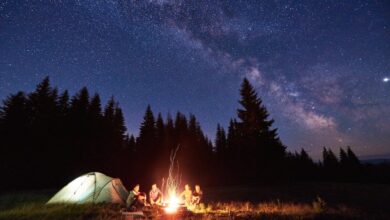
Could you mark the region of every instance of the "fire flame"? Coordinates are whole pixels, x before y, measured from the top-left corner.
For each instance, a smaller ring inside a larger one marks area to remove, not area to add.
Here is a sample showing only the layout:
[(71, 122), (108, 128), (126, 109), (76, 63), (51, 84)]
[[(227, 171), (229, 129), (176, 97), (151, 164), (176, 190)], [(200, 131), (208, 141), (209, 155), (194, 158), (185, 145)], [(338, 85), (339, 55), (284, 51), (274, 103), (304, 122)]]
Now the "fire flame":
[[(170, 159), (170, 164), (167, 181), (166, 182), (166, 188), (165, 192), (168, 192), (169, 197), (165, 204), (165, 212), (169, 214), (176, 213), (180, 205), (180, 200), (176, 192), (180, 184), (180, 179), (178, 163), (175, 158), (180, 145), (178, 145), (176, 149), (171, 152)], [(177, 169), (175, 169), (175, 162), (177, 162)]]
[(177, 197), (175, 192), (171, 192), (169, 198), (166, 204), (165, 211), (169, 214), (174, 213), (178, 210), (180, 202), (178, 197)]

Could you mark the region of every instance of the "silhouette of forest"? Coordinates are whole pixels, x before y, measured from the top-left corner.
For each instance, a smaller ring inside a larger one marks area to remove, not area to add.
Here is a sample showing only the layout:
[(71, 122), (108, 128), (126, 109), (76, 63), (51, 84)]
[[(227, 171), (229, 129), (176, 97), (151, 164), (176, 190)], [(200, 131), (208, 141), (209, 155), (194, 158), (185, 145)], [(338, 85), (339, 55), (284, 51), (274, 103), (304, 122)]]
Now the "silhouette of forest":
[(254, 184), (269, 182), (307, 181), (390, 182), (390, 169), (388, 165), (372, 165), (362, 164), (349, 146), (341, 147), (338, 156), (329, 148), (324, 147), (322, 162), (316, 164), (303, 148), (300, 152), (289, 152), (278, 136), (277, 129), (273, 126), (274, 122), (255, 90), (248, 80), (244, 79), (239, 92), (241, 96), (237, 117), (231, 119), (228, 128), (217, 125), (215, 140), (210, 140), (204, 133), (195, 115), (186, 115), (180, 112), (164, 116), (160, 113), (155, 114), (152, 110), (151, 106), (147, 106), (137, 138), (127, 133), (124, 116), (118, 102), (112, 97), (106, 104), (101, 103), (100, 94), (90, 94), (86, 86), (72, 96), (66, 91), (60, 91), (50, 85), (49, 78), (45, 78), (32, 93), (20, 92), (10, 95), (4, 100), (0, 110), (0, 168), (2, 179), (0, 186), (2, 190), (15, 189), (42, 189), (62, 186), (69, 181), (86, 172), (99, 171), (111, 176), (118, 177), (127, 185), (136, 183), (147, 184), (154, 182), (161, 183), (162, 179), (167, 176), (170, 153), (178, 147), (177, 160), (182, 182), (197, 183), (205, 185)]

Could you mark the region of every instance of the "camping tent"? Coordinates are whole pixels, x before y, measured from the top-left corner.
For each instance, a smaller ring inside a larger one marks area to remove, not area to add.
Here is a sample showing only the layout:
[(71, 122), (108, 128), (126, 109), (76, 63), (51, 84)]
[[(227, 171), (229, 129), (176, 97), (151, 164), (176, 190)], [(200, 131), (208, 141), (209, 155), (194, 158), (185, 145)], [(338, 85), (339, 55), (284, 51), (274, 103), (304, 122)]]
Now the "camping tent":
[(98, 172), (92, 172), (83, 175), (79, 177), (72, 181), (63, 188), (52, 197), (46, 204), (59, 203), (72, 203), (76, 204), (93, 203), (107, 202), (108, 203), (119, 203), (121, 204), (125, 203), (128, 192), (122, 183), (120, 179), (110, 177)]

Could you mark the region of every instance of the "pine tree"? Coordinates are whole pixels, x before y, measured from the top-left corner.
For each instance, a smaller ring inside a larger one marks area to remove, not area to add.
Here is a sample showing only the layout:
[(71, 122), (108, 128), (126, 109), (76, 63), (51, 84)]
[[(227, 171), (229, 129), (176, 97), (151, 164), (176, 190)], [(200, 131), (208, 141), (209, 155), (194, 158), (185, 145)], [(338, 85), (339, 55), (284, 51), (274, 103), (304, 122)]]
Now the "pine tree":
[(227, 147), (229, 151), (231, 151), (239, 146), (236, 145), (238, 145), (237, 142), (239, 137), (237, 129), (237, 123), (235, 119), (231, 119), (229, 123), (227, 139)]
[(311, 164), (315, 163), (313, 161), (305, 150), (302, 148), (299, 156), (300, 160), (307, 164)]
[(90, 168), (90, 161), (83, 159), (90, 157), (91, 149), (91, 143), (90, 141), (91, 137), (89, 127), (90, 129), (88, 113), (90, 102), (89, 92), (87, 88), (85, 86), (71, 98), (70, 112), (69, 116), (71, 137), (71, 143), (69, 147), (73, 153), (77, 152), (78, 153), (73, 155), (75, 162), (71, 164), (73, 165), (73, 172), (79, 174), (79, 172), (88, 172)]
[[(211, 156), (213, 151), (209, 144), (209, 140), (205, 136), (201, 128), (200, 124), (196, 118), (193, 114), (190, 114), (188, 126), (188, 146), (189, 144), (190, 148), (189, 150), (188, 148), (189, 158), (194, 161), (193, 165), (195, 168), (193, 172), (197, 173), (201, 169), (205, 168), (213, 166), (212, 165), (210, 160), (211, 160), (210, 156)], [(200, 159), (196, 160), (192, 159), (194, 157), (194, 156), (199, 158)]]
[(216, 138), (215, 141), (215, 146), (216, 154), (220, 156), (218, 157), (224, 157), (224, 156), (226, 152), (227, 146), (227, 141), (225, 131), (220, 125), (219, 123), (217, 126)]
[(174, 122), (170, 113), (167, 114), (165, 129), (166, 127), (165, 132), (167, 137), (168, 133), (172, 133), (170, 134), (173, 135), (174, 129)]
[(349, 146), (347, 149), (347, 155), (349, 163), (351, 166), (358, 167), (362, 164), (361, 163), (357, 156), (355, 154), (351, 149)]
[[(156, 120), (156, 139), (157, 143), (162, 144), (164, 140), (165, 132), (165, 127), (163, 119), (161, 113), (159, 113)], [(161, 148), (160, 150), (162, 150), (162, 145)], [(158, 153), (162, 153), (161, 151)]]
[[(132, 167), (125, 161), (132, 161), (124, 151), (116, 153), (115, 147), (124, 144), (126, 128), (122, 111), (113, 98), (108, 102), (103, 115), (101, 109), (99, 94), (95, 94), (90, 100), (88, 89), (84, 87), (69, 100), (69, 93), (65, 90), (59, 97), (57, 89), (50, 86), (50, 81), (47, 76), (42, 82), (38, 84), (35, 90), (27, 95), (22, 92), (12, 95), (6, 99), (0, 109), (0, 170), (8, 185), (15, 189), (19, 187), (19, 183), (25, 184), (27, 178), (29, 182), (29, 187), (35, 188), (57, 187), (64, 184), (70, 177), (94, 170), (105, 172), (105, 170), (93, 165), (101, 163), (103, 155), (111, 169), (109, 173), (113, 174), (124, 167)], [(133, 136), (126, 139), (128, 145), (135, 146), (135, 140)], [(105, 146), (107, 150), (101, 152), (95, 151), (97, 146)], [(1, 189), (7, 189), (6, 185), (0, 184)], [(116, 167), (115, 162), (121, 165)], [(96, 153), (100, 153), (100, 159)]]
[[(156, 134), (155, 119), (150, 105), (148, 105), (144, 114), (142, 123), (141, 123), (139, 135), (136, 141), (136, 147), (138, 158), (136, 163), (142, 165), (144, 172), (151, 174), (155, 173), (155, 167), (156, 163), (155, 159), (159, 155), (155, 153), (157, 148), (156, 143)], [(153, 174), (145, 177), (144, 181), (149, 182), (153, 182)]]
[(181, 112), (177, 112), (174, 124), (175, 134), (177, 141), (177, 143), (183, 145), (185, 148), (185, 144), (184, 142), (186, 138), (188, 127), (188, 125), (186, 117)]
[(99, 138), (102, 139), (101, 144), (103, 153), (104, 151), (107, 155), (107, 153), (111, 152), (112, 148), (116, 149), (118, 148), (117, 135), (117, 129), (115, 126), (115, 109), (117, 104), (113, 96), (111, 96), (111, 97), (105, 105), (102, 120), (102, 137)]
[(140, 153), (143, 152), (147, 152), (147, 154), (152, 154), (151, 149), (152, 149), (155, 142), (156, 135), (155, 124), (155, 119), (152, 111), (150, 105), (148, 105), (143, 118), (143, 122), (141, 123), (139, 136), (137, 139), (137, 149)]
[(89, 104), (87, 111), (87, 119), (88, 133), (89, 141), (91, 145), (91, 151), (96, 154), (101, 152), (103, 148), (102, 143), (102, 136), (104, 135), (103, 124), (103, 118), (101, 105), (100, 96), (96, 93), (92, 98)]
[(115, 109), (114, 113), (113, 124), (115, 135), (116, 148), (119, 149), (124, 148), (124, 139), (126, 130), (125, 121), (123, 114), (122, 109), (120, 108), (118, 103), (116, 103)]
[(31, 110), (31, 117), (32, 122), (31, 122), (34, 127), (33, 131), (37, 133), (37, 135), (42, 135), (47, 136), (48, 132), (52, 131), (54, 124), (56, 115), (57, 105), (57, 90), (52, 88), (51, 89), (49, 77), (46, 77), (42, 82), (37, 85), (36, 90), (28, 95), (28, 104)]
[(342, 174), (340, 177), (344, 180), (348, 180), (357, 179), (355, 178), (359, 175), (358, 171), (359, 165), (360, 167), (360, 162), (356, 156), (348, 146), (347, 151), (343, 150), (345, 149), (340, 148), (340, 167), (343, 169), (339, 171), (343, 173)]
[(63, 175), (57, 178), (60, 182), (68, 176), (72, 175), (72, 170), (73, 162), (68, 160), (67, 158), (71, 158), (73, 155), (70, 145), (71, 147), (74, 143), (72, 139), (72, 134), (73, 130), (71, 121), (70, 120), (70, 100), (69, 93), (66, 89), (58, 98), (57, 105), (58, 122), (56, 131), (57, 130), (59, 135), (57, 138), (57, 143), (56, 147), (58, 148), (56, 153), (63, 156), (56, 161), (62, 167), (57, 168), (57, 172)]
[(104, 114), (104, 118), (108, 121), (112, 122), (114, 119), (115, 103), (116, 103), (114, 97), (111, 97), (106, 106), (105, 105)]
[[(2, 135), (2, 141), (3, 138), (7, 139), (23, 130), (23, 129), (27, 128), (30, 120), (30, 114), (29, 109), (27, 105), (28, 101), (24, 92), (19, 92), (14, 95), (10, 95), (3, 101), (3, 105), (0, 109), (0, 127), (1, 131), (0, 135)], [(12, 141), (19, 141), (16, 139)], [(21, 135), (25, 135), (23, 132)]]
[(226, 136), (225, 131), (222, 126), (221, 127), (218, 123), (215, 139), (215, 165), (212, 167), (215, 167), (219, 175), (218, 179), (225, 180), (228, 173), (224, 170), (229, 167), (229, 157), (227, 149), (228, 149), (227, 137)]
[(176, 148), (177, 145), (175, 135), (174, 123), (171, 115), (168, 113), (167, 115), (164, 132), (163, 150), (162, 157), (165, 162), (162, 163), (163, 168), (164, 167), (169, 166), (169, 157), (172, 150)]
[(272, 177), (280, 173), (276, 170), (278, 167), (282, 167), (282, 163), (285, 156), (285, 148), (277, 136), (277, 129), (273, 129), (272, 127), (274, 120), (270, 119), (267, 110), (258, 96), (255, 90), (248, 80), (244, 78), (240, 91), (241, 99), (239, 102), (243, 108), (238, 110), (238, 118), (241, 120), (237, 123), (238, 139), (238, 145), (240, 146), (241, 156), (244, 161), (243, 164), (244, 169), (242, 174), (251, 179), (255, 178), (264, 179), (264, 178), (257, 174), (261, 173)]
[(76, 95), (72, 97), (70, 111), (70, 115), (73, 129), (73, 133), (76, 137), (76, 139), (79, 139), (85, 136), (88, 132), (88, 113), (90, 102), (88, 89), (84, 86)]
[(85, 87), (84, 87), (74, 96), (73, 97), (71, 103), (71, 108), (73, 115), (74, 113), (76, 117), (81, 118), (86, 116), (89, 106), (89, 93), (87, 88)]
[(90, 116), (98, 120), (102, 117), (102, 113), (100, 97), (98, 94), (94, 94), (88, 107), (88, 112), (89, 116)]
[(202, 142), (204, 138), (204, 135), (199, 123), (194, 115), (192, 115), (191, 113), (190, 118), (188, 125), (188, 131), (189, 137), (188, 137), (190, 142), (193, 147), (194, 151), (198, 151), (199, 154), (205, 154), (206, 148)]
[(0, 170), (3, 176), (3, 179), (8, 181), (1, 181), (0, 186), (2, 189), (6, 189), (20, 186), (20, 182), (28, 176), (32, 172), (32, 168), (29, 163), (31, 156), (30, 135), (31, 131), (29, 122), (31, 121), (30, 109), (28, 107), (28, 101), (24, 92), (18, 92), (9, 96), (3, 101), (3, 105), (0, 109)]
[(70, 105), (69, 100), (69, 95), (68, 90), (66, 90), (60, 95), (59, 99), (58, 104), (59, 111), (61, 115), (61, 116), (65, 117), (68, 113)]
[(128, 135), (126, 140), (127, 144), (127, 149), (131, 152), (129, 153), (134, 154), (136, 145), (135, 137), (132, 134), (129, 138)]
[(331, 149), (326, 149), (324, 146), (323, 153), (323, 163), (324, 167), (332, 170), (336, 169), (339, 163), (338, 159), (337, 158)]
[(347, 154), (344, 149), (340, 148), (339, 157), (340, 164), (344, 166), (348, 164), (348, 158)]
[(243, 181), (245, 180), (241, 179), (240, 179), (242, 175), (241, 169), (246, 169), (245, 167), (245, 163), (237, 163), (237, 161), (239, 161), (243, 160), (242, 155), (241, 147), (239, 143), (239, 140), (240, 136), (238, 132), (238, 124), (236, 120), (235, 119), (231, 119), (229, 123), (227, 138), (227, 142), (226, 159), (223, 163), (226, 167), (224, 168), (230, 170), (230, 174), (229, 175), (234, 177), (236, 178), (228, 178), (228, 181), (231, 181), (231, 183), (238, 183), (238, 180)]
[(271, 129), (274, 122), (274, 119), (268, 119), (269, 115), (265, 107), (252, 86), (247, 79), (244, 79), (240, 90), (241, 98), (240, 103), (244, 109), (238, 109), (238, 116), (240, 120), (238, 124), (239, 132), (241, 136), (240, 141), (243, 145), (243, 147), (249, 148), (249, 151), (254, 148), (259, 159), (268, 160), (279, 159), (283, 157), (285, 153), (285, 147), (281, 143), (277, 135), (277, 129)]

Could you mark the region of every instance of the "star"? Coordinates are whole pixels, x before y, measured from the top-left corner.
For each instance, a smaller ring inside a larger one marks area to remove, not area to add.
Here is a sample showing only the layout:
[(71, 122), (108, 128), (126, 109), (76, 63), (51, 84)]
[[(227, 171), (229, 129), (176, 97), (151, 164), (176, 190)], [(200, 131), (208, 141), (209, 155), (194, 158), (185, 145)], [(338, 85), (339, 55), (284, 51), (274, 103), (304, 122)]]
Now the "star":
[[(386, 90), (390, 84), (390, 75), (387, 63), (390, 58), (386, 43), (390, 41), (387, 13), (377, 8), (387, 8), (383, 0), (370, 5), (367, 0), (360, 1), (309, 3), (302, 2), (287, 4), (277, 1), (271, 4), (266, 1), (226, 1), (216, 4), (211, 0), (197, 2), (165, 1), (142, 1), (129, 4), (118, 4), (113, 1), (102, 1), (98, 4), (90, 4), (86, 1), (53, 1), (17, 4), (9, 0), (0, 0), (0, 15), (4, 15), (0, 37), (0, 104), (9, 95), (17, 91), (31, 92), (46, 75), (50, 77), (53, 87), (58, 87), (60, 93), (67, 89), (72, 97), (84, 86), (102, 96), (102, 103), (112, 96), (117, 98), (123, 110), (129, 134), (137, 134), (146, 107), (149, 103), (156, 113), (192, 113), (201, 120), (204, 131), (210, 139), (214, 139), (216, 124), (220, 123), (227, 128), (230, 119), (235, 116), (238, 106), (240, 80), (246, 75), (255, 86), (263, 104), (269, 108), (270, 118), (275, 118), (274, 128), (279, 128), (280, 139), (292, 151), (306, 146), (317, 158), (322, 156), (322, 145), (338, 146), (340, 138), (365, 155), (389, 153), (390, 134), (390, 117), (381, 117), (390, 107)], [(380, 97), (377, 102), (381, 107), (368, 102), (373, 97)], [(301, 23), (295, 16), (306, 20)], [(366, 2), (367, 6), (361, 7), (361, 2)], [(50, 19), (54, 13), (57, 19)], [(359, 9), (351, 13), (351, 8)], [(129, 94), (137, 94), (130, 99)], [(318, 129), (323, 125), (328, 129)], [(362, 146), (379, 146), (370, 148)], [(23, 16), (7, 16), (16, 14)], [(61, 13), (56, 12), (61, 7)]]

